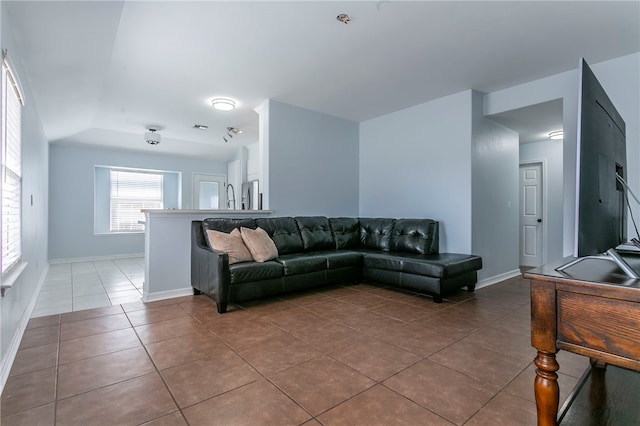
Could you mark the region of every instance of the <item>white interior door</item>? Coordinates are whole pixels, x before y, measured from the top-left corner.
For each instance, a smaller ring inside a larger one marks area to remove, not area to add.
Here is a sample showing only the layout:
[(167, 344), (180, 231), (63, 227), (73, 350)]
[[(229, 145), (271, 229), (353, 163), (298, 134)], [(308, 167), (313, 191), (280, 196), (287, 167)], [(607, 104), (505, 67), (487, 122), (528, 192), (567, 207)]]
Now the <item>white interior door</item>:
[(225, 176), (220, 175), (194, 174), (193, 179), (193, 199), (194, 209), (203, 209), (207, 210), (224, 209), (226, 200), (224, 193), (225, 185)]
[(533, 163), (520, 165), (520, 265), (536, 267), (543, 265), (543, 219), (543, 168), (541, 163)]

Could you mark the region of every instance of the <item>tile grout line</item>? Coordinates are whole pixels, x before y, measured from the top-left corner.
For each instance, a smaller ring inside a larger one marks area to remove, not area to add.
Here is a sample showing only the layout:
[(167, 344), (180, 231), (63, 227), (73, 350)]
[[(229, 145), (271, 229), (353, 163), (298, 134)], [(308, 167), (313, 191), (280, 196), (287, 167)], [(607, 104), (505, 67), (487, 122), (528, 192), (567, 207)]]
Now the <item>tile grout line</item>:
[[(162, 383), (169, 394), (177, 409), (184, 420), (189, 426), (189, 423), (182, 409), (178, 403), (176, 399), (168, 385), (165, 379), (153, 358), (149, 352), (147, 347), (142, 341), (138, 332), (129, 317), (128, 312), (125, 311), (125, 315), (138, 339), (142, 347), (147, 355)], [(152, 421), (157, 419), (152, 419), (150, 420), (146, 420), (144, 423)], [(172, 413), (169, 413), (162, 416), (158, 417), (159, 418), (163, 417)], [(179, 306), (179, 302), (175, 304)], [(180, 305), (180, 308), (184, 310)], [(191, 314), (187, 312), (189, 315)]]
[(56, 426), (57, 420), (58, 398), (57, 399), (58, 394), (59, 374), (60, 357), (62, 318), (61, 313), (58, 316), (58, 341), (56, 359), (56, 367), (55, 365), (56, 371), (55, 377), (54, 396), (54, 401), (53, 426)]
[[(335, 405), (326, 409), (317, 415), (313, 415), (267, 377), (266, 373), (263, 373), (255, 367), (235, 349), (228, 344), (225, 340), (220, 337), (201, 320), (197, 319), (194, 312), (187, 310), (186, 301), (184, 306), (180, 301), (157, 307), (178, 305), (182, 312), (186, 313), (190, 318), (198, 322), (210, 334), (220, 340), (227, 348), (241, 359), (246, 365), (256, 372), (259, 376), (263, 378), (315, 420), (319, 422), (318, 417), (324, 414), (338, 406), (351, 400), (377, 385), (380, 385), (405, 399), (434, 414), (444, 419), (441, 415), (432, 411), (418, 403), (386, 386), (383, 382), (399, 374), (418, 363), (428, 359), (433, 355), (470, 336), (478, 332), (481, 329), (475, 329), (469, 332), (465, 332), (463, 336), (432, 353), (424, 356), (416, 354), (420, 359), (387, 377), (380, 380), (376, 380), (335, 358), (325, 351), (320, 350), (320, 355), (312, 359), (324, 356), (373, 381), (373, 384), (365, 389), (360, 391)], [(171, 396), (174, 403), (184, 420), (188, 422), (184, 414), (183, 410), (178, 404), (175, 398), (161, 372), (148, 351), (146, 346), (142, 341), (129, 315), (132, 311), (125, 311), (120, 303), (120, 308), (127, 318), (128, 325), (125, 329), (132, 328), (138, 341), (142, 346), (149, 359), (154, 366), (155, 372), (159, 375), (164, 386)], [(54, 394), (54, 425), (56, 420), (58, 403), (58, 393), (61, 344), (62, 314), (57, 314), (58, 318), (58, 342), (56, 364), (56, 380)], [(492, 396), (466, 420), (461, 424), (466, 424), (500, 394), (529, 367), (531, 363), (529, 363), (520, 370), (497, 391), (492, 393)], [(255, 314), (251, 308), (247, 309), (241, 305), (240, 308), (248, 312), (256, 318), (259, 318), (279, 329), (289, 336), (297, 341), (306, 342), (292, 334), (292, 330), (287, 330), (279, 326), (272, 321), (269, 316), (269, 312), (263, 315)], [(512, 301), (510, 305), (517, 305), (497, 318), (486, 322), (485, 326), (497, 324), (505, 318), (516, 313), (524, 308), (527, 304), (519, 304)], [(195, 403), (186, 408), (206, 401), (247, 386), (255, 381), (250, 382)], [(85, 393), (134, 379), (134, 378), (146, 376), (144, 375), (130, 378), (81, 393)], [(331, 320), (333, 322), (341, 326), (352, 330), (359, 331), (355, 326)], [(388, 343), (374, 336), (367, 335), (368, 337), (385, 343), (400, 350), (411, 353), (391, 343)], [(296, 307), (324, 318), (324, 316), (308, 309), (306, 305), (296, 305)], [(460, 301), (456, 301), (448, 308), (473, 300), (472, 298)], [(509, 394), (524, 401), (530, 401), (517, 394)], [(197, 360), (192, 360), (187, 362), (183, 362), (175, 367), (182, 366)], [(411, 324), (413, 321), (401, 321), (403, 325)], [(375, 307), (364, 308), (364, 311), (369, 310), (374, 311)], [(473, 378), (466, 373), (453, 369), (468, 377)], [(108, 330), (94, 335), (110, 332), (115, 330)], [(284, 371), (295, 366), (292, 366), (279, 371)], [(173, 411), (170, 413), (164, 414), (163, 417), (177, 411)], [(355, 303), (350, 305), (358, 307)], [(204, 356), (198, 359), (206, 358), (208, 356)], [(154, 324), (153, 321), (147, 324)], [(338, 297), (333, 299), (340, 300)], [(173, 320), (168, 318), (167, 321)], [(146, 421), (153, 421), (154, 419)]]
[[(218, 339), (231, 351), (242, 360), (253, 370), (265, 380), (273, 386), (286, 397), (311, 417), (311, 419), (306, 420), (303, 424), (316, 417), (291, 397), (290, 395), (283, 390), (275, 383), (259, 370), (234, 348), (229, 345), (226, 341), (216, 334), (213, 330), (206, 328), (206, 330)], [(256, 382), (255, 380), (233, 389), (230, 389), (222, 393), (203, 400), (193, 404), (191, 406), (199, 404), (203, 402), (220, 396), (242, 388)], [(204, 326), (204, 324), (198, 320), (189, 312), (187, 313), (192, 316), (192, 318)], [(253, 316), (260, 317), (250, 312)], [(243, 306), (241, 309), (245, 309)]]
[[(286, 397), (311, 417), (304, 422), (305, 423), (315, 418), (315, 416), (302, 406), (268, 377), (259, 370), (234, 348), (229, 345), (225, 340), (220, 337), (212, 330), (207, 327), (189, 312), (187, 311), (178, 303), (177, 305), (193, 319), (205, 327), (206, 331), (216, 338), (223, 344), (233, 353), (241, 359), (249, 367), (256, 373), (273, 386)], [(255, 380), (204, 399), (188, 406), (183, 408), (186, 409), (209, 400), (213, 399), (250, 385), (257, 382)], [(207, 358), (206, 356), (194, 360), (171, 367), (172, 368), (188, 364), (188, 363)], [(177, 403), (174, 398), (176, 405), (185, 419), (187, 420), (181, 407)], [(162, 378), (173, 399), (173, 395), (171, 392), (163, 377)], [(259, 316), (252, 314), (258, 318)], [(246, 308), (240, 307), (244, 310)], [(162, 376), (159, 370), (158, 371), (161, 376)]]

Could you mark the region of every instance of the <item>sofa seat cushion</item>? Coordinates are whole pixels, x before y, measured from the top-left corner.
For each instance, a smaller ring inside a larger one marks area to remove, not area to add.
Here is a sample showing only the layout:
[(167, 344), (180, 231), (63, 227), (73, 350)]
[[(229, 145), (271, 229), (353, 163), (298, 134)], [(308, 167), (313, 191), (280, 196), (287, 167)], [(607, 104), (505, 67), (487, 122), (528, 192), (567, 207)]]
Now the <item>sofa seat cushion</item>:
[(380, 269), (399, 272), (402, 272), (403, 263), (405, 256), (404, 254), (395, 255), (387, 252), (383, 253), (373, 250), (362, 250), (363, 258), (363, 267), (366, 268)]
[(284, 274), (283, 266), (279, 263), (274, 261), (268, 261), (266, 262), (249, 262), (237, 263), (229, 266), (230, 278), (230, 284), (236, 284), (272, 279), (282, 278)]
[(327, 269), (327, 265), (326, 256), (311, 252), (313, 253), (303, 253), (283, 255), (274, 260), (284, 267), (284, 275), (288, 276), (305, 273), (323, 271)]
[(439, 278), (446, 278), (469, 272), (478, 270), (482, 268), (482, 260), (479, 256), (453, 253), (440, 253), (442, 254), (429, 255), (403, 254), (404, 260), (402, 266), (402, 272)]
[(350, 266), (360, 267), (362, 263), (362, 253), (356, 251), (344, 250), (336, 251), (332, 251), (321, 252), (327, 258), (327, 269), (336, 269), (344, 267), (352, 267)]

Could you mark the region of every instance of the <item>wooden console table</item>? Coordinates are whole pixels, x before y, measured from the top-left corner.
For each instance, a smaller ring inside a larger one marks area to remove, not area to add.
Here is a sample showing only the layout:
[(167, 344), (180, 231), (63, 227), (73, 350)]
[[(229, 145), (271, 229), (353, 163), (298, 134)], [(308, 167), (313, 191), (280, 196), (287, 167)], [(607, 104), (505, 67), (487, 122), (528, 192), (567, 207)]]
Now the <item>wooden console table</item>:
[[(609, 364), (633, 370), (640, 371), (640, 280), (629, 279), (621, 273), (615, 264), (605, 260), (587, 259), (571, 267), (564, 272), (557, 272), (555, 268), (573, 259), (568, 259), (528, 271), (523, 276), (531, 281), (531, 343), (538, 353), (534, 361), (537, 368), (534, 388), (539, 425), (557, 425), (559, 397), (556, 354), (561, 349), (589, 357), (595, 362)], [(624, 258), (636, 271), (640, 271), (640, 256)]]

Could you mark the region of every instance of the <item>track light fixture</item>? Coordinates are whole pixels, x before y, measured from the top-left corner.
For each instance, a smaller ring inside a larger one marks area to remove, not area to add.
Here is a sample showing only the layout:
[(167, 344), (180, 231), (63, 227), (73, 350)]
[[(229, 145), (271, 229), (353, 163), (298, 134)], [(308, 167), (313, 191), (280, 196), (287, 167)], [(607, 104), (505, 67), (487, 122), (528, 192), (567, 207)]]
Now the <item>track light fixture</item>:
[(242, 130), (238, 128), (232, 127), (228, 127), (226, 128), (227, 132), (225, 136), (223, 136), (223, 139), (225, 143), (235, 136), (242, 133)]

